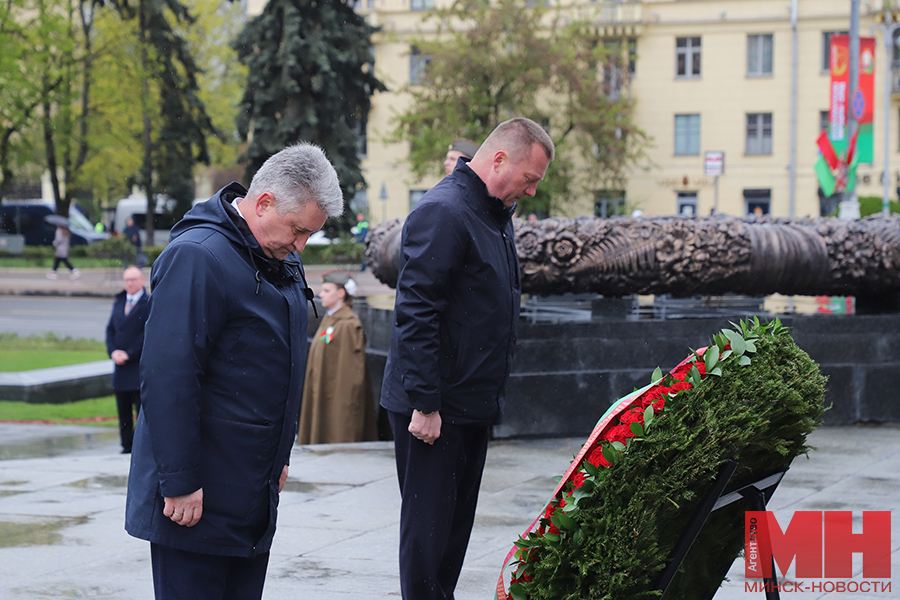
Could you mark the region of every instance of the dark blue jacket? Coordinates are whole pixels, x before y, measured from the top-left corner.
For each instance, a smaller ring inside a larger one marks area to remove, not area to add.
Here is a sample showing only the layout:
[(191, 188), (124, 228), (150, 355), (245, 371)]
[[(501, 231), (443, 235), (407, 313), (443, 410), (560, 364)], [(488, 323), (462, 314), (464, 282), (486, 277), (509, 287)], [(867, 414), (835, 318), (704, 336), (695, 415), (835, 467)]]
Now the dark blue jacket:
[(124, 311), (127, 294), (124, 290), (116, 295), (111, 315), (106, 330), (106, 340), (107, 354), (111, 354), (116, 349), (124, 350), (130, 358), (124, 365), (115, 365), (113, 377), (113, 390), (118, 391), (136, 391), (140, 389), (139, 363), (144, 341), (144, 328), (149, 312), (148, 296), (145, 290), (126, 316)]
[[(307, 305), (306, 286), (298, 256), (292, 253), (283, 262), (267, 259), (245, 224), (230, 205), (230, 201), (247, 193), (241, 185), (232, 183), (206, 202), (196, 205), (172, 230), (171, 241), (153, 265), (150, 309), (141, 364), (142, 410), (136, 428), (126, 506), (126, 530), (133, 536), (166, 546), (206, 554), (252, 557), (269, 550), (275, 530), (279, 477), (288, 462), (297, 427), (306, 360)], [(203, 514), (198, 524), (190, 528), (178, 526), (163, 515), (164, 498), (188, 494), (203, 488)]]
[(443, 421), (463, 425), (488, 425), (498, 421), (515, 348), (520, 304), (519, 266), (510, 209), (506, 209), (498, 198), (489, 196), (482, 180), (461, 160), (454, 172), (425, 194), (405, 222), (402, 231), (402, 254), (396, 296), (391, 342), (382, 391), (381, 406), (392, 411), (411, 415), (413, 408), (425, 412), (439, 410)]

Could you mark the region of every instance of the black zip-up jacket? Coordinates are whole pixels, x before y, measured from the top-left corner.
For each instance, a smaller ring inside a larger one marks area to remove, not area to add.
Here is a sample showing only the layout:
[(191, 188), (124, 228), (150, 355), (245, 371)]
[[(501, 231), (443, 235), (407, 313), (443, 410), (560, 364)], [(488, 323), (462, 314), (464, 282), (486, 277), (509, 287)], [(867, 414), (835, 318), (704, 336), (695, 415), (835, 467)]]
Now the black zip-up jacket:
[(439, 410), (443, 421), (461, 425), (491, 425), (499, 420), (505, 388), (515, 350), (520, 303), (520, 281), (511, 210), (504, 207), (500, 199), (488, 195), (486, 186), (462, 159), (455, 170), (427, 193), (407, 218), (402, 230), (402, 256), (397, 288), (391, 343), (381, 397), (381, 405), (388, 410), (409, 415), (415, 409), (426, 413)]

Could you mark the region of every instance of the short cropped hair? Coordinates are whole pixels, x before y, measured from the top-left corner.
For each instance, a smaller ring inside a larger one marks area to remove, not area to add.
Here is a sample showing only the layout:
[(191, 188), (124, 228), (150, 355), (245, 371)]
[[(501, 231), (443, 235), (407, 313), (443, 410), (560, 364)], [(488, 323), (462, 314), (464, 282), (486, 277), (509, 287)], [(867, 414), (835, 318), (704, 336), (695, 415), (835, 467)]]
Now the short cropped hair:
[(280, 215), (297, 212), (312, 199), (330, 217), (340, 216), (343, 211), (343, 196), (336, 171), (321, 148), (311, 143), (301, 143), (289, 146), (267, 159), (254, 176), (247, 194), (248, 198), (255, 199), (265, 192), (274, 194), (276, 212)]
[(555, 156), (554, 145), (550, 137), (542, 127), (530, 119), (518, 117), (508, 120), (498, 125), (483, 143), (480, 148), (492, 153), (502, 148), (507, 150), (510, 154), (510, 160), (515, 163), (527, 157), (532, 146), (536, 144), (540, 145), (548, 160), (552, 161)]

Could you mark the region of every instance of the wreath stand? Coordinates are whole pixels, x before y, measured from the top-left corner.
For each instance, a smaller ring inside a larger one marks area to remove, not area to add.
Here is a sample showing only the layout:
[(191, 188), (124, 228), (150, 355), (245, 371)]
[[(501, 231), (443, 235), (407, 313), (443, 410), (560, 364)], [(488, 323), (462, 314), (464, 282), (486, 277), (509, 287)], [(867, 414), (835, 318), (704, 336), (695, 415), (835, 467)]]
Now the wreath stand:
[[(786, 469), (782, 470), (750, 484), (725, 492), (729, 482), (739, 465), (736, 461), (730, 460), (721, 467), (711, 490), (705, 497), (677, 542), (671, 559), (659, 577), (654, 587), (664, 595), (703, 527), (712, 512), (742, 499), (749, 499), (754, 511), (766, 511), (766, 505), (786, 473)], [(774, 558), (772, 558), (772, 576), (764, 579), (765, 584), (764, 588), (766, 600), (780, 600)], [(704, 596), (704, 600), (711, 600), (718, 589)]]

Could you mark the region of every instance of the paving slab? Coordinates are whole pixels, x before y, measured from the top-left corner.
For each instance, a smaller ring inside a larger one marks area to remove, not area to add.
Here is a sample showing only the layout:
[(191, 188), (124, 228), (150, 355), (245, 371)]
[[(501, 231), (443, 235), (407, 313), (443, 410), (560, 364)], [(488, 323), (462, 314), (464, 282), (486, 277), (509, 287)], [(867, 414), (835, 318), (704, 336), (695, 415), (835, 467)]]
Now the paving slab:
[[(116, 600), (149, 600), (153, 598), (148, 543), (129, 537), (123, 530), (125, 492), (130, 457), (119, 454), (116, 432), (96, 427), (0, 424), (0, 469), (0, 597), (4, 600), (42, 600), (54, 598), (83, 597)], [(264, 598), (268, 600), (356, 600), (400, 597), (397, 561), (399, 500), (392, 446), (389, 442), (295, 447), (289, 481), (281, 500), (279, 526), (274, 540)], [(456, 600), (491, 600), (502, 561), (514, 540), (531, 523), (583, 441), (575, 438), (494, 441), (490, 445), (474, 529)], [(769, 505), (784, 526), (796, 510), (852, 510), (857, 521), (863, 509), (900, 511), (900, 428), (893, 426), (822, 427), (810, 437), (817, 449), (794, 463)], [(746, 591), (742, 560), (737, 560), (715, 600), (749, 600), (762, 594)], [(893, 593), (793, 593), (784, 597), (805, 599), (897, 598), (900, 580), (896, 574)], [(892, 520), (892, 572), (900, 575), (900, 522)], [(861, 562), (855, 557), (854, 579), (861, 579)]]

